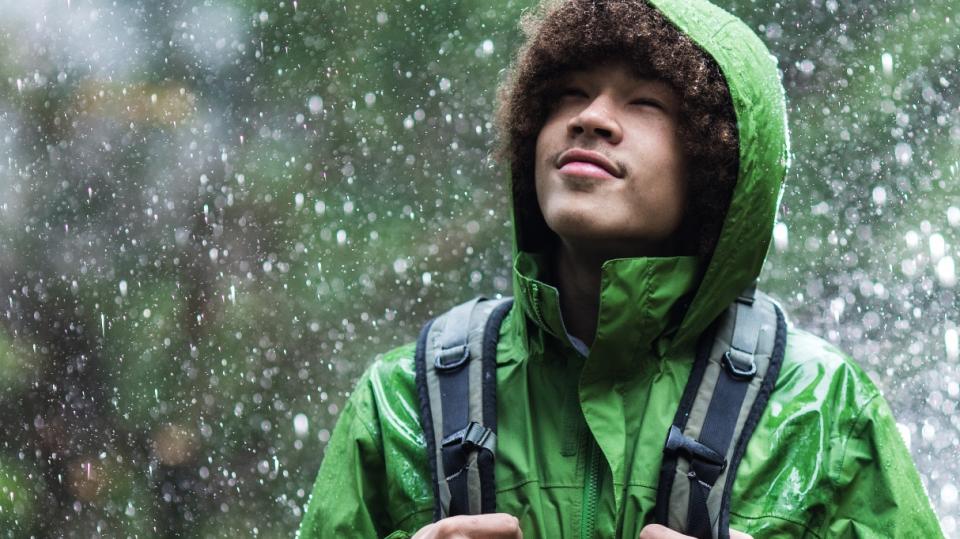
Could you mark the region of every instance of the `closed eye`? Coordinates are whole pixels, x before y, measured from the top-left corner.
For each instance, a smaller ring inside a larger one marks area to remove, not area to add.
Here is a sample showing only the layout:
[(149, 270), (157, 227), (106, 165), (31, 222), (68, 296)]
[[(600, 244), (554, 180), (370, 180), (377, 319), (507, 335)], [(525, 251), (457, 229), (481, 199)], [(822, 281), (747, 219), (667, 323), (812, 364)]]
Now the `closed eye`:
[(651, 106), (660, 109), (664, 110), (665, 108), (663, 104), (658, 101), (652, 99), (644, 98), (640, 98), (630, 101), (630, 105)]
[(574, 97), (583, 98), (588, 97), (586, 92), (576, 87), (568, 87), (563, 89), (560, 93), (560, 97)]

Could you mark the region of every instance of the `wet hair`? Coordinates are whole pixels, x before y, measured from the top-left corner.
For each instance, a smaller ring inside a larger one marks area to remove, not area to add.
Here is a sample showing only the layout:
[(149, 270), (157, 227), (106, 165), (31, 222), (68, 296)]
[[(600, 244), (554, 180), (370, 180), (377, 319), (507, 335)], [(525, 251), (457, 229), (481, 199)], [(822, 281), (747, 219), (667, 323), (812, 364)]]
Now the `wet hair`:
[(499, 108), (497, 112), (498, 156), (510, 164), (518, 224), (523, 232), (521, 250), (539, 251), (548, 247), (557, 237), (546, 225), (537, 201), (534, 180), (536, 139), (556, 99), (557, 83), (568, 71), (580, 70), (615, 60), (634, 66), (638, 75), (664, 81), (677, 93), (680, 103), (678, 129), (687, 168), (687, 201), (684, 219), (678, 234), (681, 243), (678, 254), (695, 254), (709, 258), (717, 242), (736, 181), (738, 169), (738, 140), (736, 119), (728, 86), (715, 61), (675, 27), (658, 11), (642, 0), (544, 0), (539, 6), (525, 15), (520, 23), (526, 38), (511, 69), (499, 88)]

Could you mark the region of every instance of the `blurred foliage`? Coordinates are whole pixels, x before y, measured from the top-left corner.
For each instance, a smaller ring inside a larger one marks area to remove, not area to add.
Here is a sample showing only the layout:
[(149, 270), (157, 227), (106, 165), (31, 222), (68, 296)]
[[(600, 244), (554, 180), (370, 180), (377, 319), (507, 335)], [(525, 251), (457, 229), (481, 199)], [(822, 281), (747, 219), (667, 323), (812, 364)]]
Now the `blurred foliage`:
[[(428, 317), (476, 294), (509, 294), (510, 219), (503, 167), (490, 160), (495, 89), (520, 39), (517, 20), (530, 3), (512, 0), (397, 2), (49, 0), (0, 3), (0, 349), (0, 529), (6, 536), (167, 537), (291, 536), (298, 523), (332, 427), (355, 379), (377, 354), (412, 339)], [(756, 30), (780, 60), (790, 107), (795, 159), (763, 285), (788, 306), (795, 323), (819, 333), (853, 354), (888, 395), (948, 535), (957, 532), (960, 433), (956, 275), (960, 158), (960, 27), (950, 2), (730, 0), (722, 3)]]

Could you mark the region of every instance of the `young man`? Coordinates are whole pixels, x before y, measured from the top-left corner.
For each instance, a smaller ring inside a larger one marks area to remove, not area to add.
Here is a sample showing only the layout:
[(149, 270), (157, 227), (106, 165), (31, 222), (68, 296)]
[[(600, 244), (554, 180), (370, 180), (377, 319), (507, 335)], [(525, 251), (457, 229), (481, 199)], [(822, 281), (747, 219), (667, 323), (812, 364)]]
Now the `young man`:
[[(412, 344), (387, 353), (361, 378), (332, 435), (301, 530), (301, 537), (588, 537), (683, 537), (653, 523), (666, 433), (673, 421), (702, 338), (722, 313), (757, 279), (768, 245), (789, 157), (783, 93), (774, 62), (758, 38), (737, 19), (702, 0), (569, 0), (541, 6), (526, 23), (528, 39), (501, 94), (500, 129), (512, 176), (515, 232), (514, 303), (500, 327), (496, 351), (497, 427), (495, 474), (497, 514), (453, 517), (434, 523), (434, 490), (420, 419)], [(937, 537), (939, 527), (885, 402), (866, 375), (842, 353), (816, 337), (791, 327), (787, 332), (782, 366), (732, 482), (729, 529), (759, 537), (826, 536)]]

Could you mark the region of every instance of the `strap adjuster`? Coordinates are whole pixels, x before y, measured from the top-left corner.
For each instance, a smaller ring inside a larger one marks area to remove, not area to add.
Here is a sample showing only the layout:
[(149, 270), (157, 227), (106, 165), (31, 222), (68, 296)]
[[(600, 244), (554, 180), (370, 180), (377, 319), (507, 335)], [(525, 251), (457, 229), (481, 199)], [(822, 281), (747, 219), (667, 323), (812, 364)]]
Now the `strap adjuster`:
[(464, 450), (469, 451), (484, 449), (494, 451), (496, 439), (496, 435), (493, 430), (480, 424), (480, 423), (473, 421), (461, 430), (455, 432), (441, 440), (441, 446), (445, 448), (461, 445)]
[[(448, 372), (456, 370), (467, 362), (469, 358), (469, 349), (468, 345), (464, 344), (448, 348), (441, 348), (435, 359), (434, 365), (437, 371), (442, 372)], [(448, 358), (452, 361), (447, 362)]]
[(697, 459), (713, 466), (719, 466), (721, 472), (725, 469), (727, 462), (723, 455), (703, 444), (683, 434), (679, 427), (672, 425), (669, 430), (668, 435), (664, 449), (664, 452), (670, 454), (681, 454), (689, 460)]
[(754, 377), (757, 372), (757, 366), (753, 355), (745, 353), (732, 347), (730, 350), (726, 351), (722, 357), (722, 363), (726, 370), (733, 378), (741, 380), (748, 380)]

